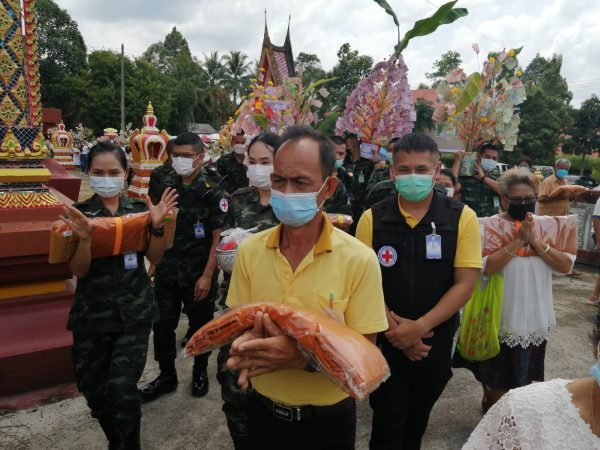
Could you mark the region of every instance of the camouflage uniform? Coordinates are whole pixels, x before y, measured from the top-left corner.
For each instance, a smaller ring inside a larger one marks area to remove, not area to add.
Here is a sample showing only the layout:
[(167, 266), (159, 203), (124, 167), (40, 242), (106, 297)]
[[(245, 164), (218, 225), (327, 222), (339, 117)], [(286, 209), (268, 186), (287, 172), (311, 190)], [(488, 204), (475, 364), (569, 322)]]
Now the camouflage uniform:
[[(244, 447), (244, 442), (247, 437), (247, 399), (252, 388), (248, 391), (241, 389), (237, 382), (239, 373), (228, 370), (225, 365), (229, 356), (230, 344), (220, 349), (217, 360), (218, 364), (217, 378), (221, 386), (221, 395), (224, 403), (222, 409), (226, 416), (228, 427), (236, 449)], [(259, 193), (257, 187), (247, 187), (235, 191), (230, 198), (230, 206), (225, 218), (225, 229), (238, 228), (248, 229), (258, 227), (258, 232), (275, 226), (279, 223), (270, 205), (264, 206), (260, 203)], [(223, 291), (222, 301), (223, 307), (227, 294), (227, 284)]]
[[(67, 328), (73, 331), (72, 356), (78, 389), (84, 396), (91, 410), (91, 415), (102, 422), (107, 423), (124, 437), (139, 423), (141, 412), (137, 383), (145, 366), (150, 328), (158, 316), (151, 283), (144, 266), (144, 252), (137, 252), (137, 269), (125, 269), (123, 255), (112, 256), (92, 260), (87, 274), (78, 280), (74, 301), (69, 315)], [(89, 200), (72, 205), (89, 217), (112, 217), (110, 211), (106, 210), (100, 198), (95, 194)], [(146, 203), (122, 197), (115, 216), (146, 211)]]
[(386, 168), (381, 168), (375, 169), (370, 178), (367, 187), (367, 191), (369, 191), (378, 183), (382, 181), (390, 180), (390, 171), (389, 167), (384, 167)]
[(323, 206), (323, 210), (328, 213), (335, 213), (347, 215), (352, 215), (352, 210), (350, 201), (348, 193), (344, 185), (340, 182), (337, 187), (337, 188), (332, 197), (326, 200)]
[(224, 183), (227, 192), (232, 193), (241, 188), (249, 186), (249, 181), (247, 177), (247, 166), (242, 163), (238, 163), (232, 152), (219, 158), (216, 163), (219, 174), (224, 178), (227, 177), (227, 179)]
[(353, 179), (353, 175), (352, 170), (348, 170), (344, 167), (342, 167), (337, 169), (337, 177), (341, 182), (344, 186), (346, 188), (347, 192), (350, 192), (352, 188)]
[[(166, 251), (156, 270), (155, 279), (155, 292), (159, 313), (159, 321), (154, 324), (154, 355), (161, 368), (172, 368), (176, 353), (175, 333), (183, 304), (183, 311), (188, 317), (192, 333), (213, 318), (217, 289), (217, 270), (213, 276), (213, 282), (208, 297), (201, 301), (194, 301), (194, 288), (198, 278), (202, 275), (209, 258), (210, 250), (213, 239), (213, 231), (223, 228), (224, 213), (227, 209), (226, 195), (221, 189), (210, 182), (202, 172), (189, 186), (184, 185), (180, 176), (163, 166), (155, 169), (150, 178), (149, 194), (154, 202), (158, 201), (167, 187), (175, 188), (179, 195), (175, 238), (173, 247)], [(206, 369), (209, 353), (195, 357), (194, 368), (200, 370)], [(195, 229), (199, 226), (203, 227), (204, 237), (196, 237)]]
[(222, 182), (222, 178), (218, 171), (217, 167), (215, 163), (210, 163), (204, 166), (203, 166), (202, 170), (205, 175), (213, 184), (218, 185)]
[(376, 184), (369, 189), (365, 202), (365, 209), (371, 208), (375, 204), (389, 196), (397, 194), (394, 181), (393, 181), (388, 178), (387, 180), (381, 181)]
[[(473, 209), (478, 217), (489, 217), (497, 214), (500, 210), (500, 203), (499, 196), (483, 182), (471, 177), (461, 176), (459, 180), (461, 187), (462, 202), (466, 204)], [(495, 170), (490, 173), (486, 173), (486, 176), (495, 180), (499, 172)]]
[(370, 177), (374, 169), (374, 164), (370, 159), (361, 158), (354, 164), (353, 173), (353, 182), (351, 191), (352, 199), (352, 204), (353, 218), (354, 222), (351, 228), (351, 232), (354, 233), (357, 223), (365, 209), (365, 205), (367, 193), (367, 188)]

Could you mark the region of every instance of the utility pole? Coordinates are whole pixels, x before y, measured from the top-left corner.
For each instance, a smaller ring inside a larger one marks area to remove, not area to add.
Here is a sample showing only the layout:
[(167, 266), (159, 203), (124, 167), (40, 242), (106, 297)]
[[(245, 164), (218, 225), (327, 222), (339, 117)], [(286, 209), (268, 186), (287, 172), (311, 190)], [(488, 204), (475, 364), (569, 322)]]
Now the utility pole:
[(121, 114), (121, 131), (125, 132), (125, 97), (124, 62), (124, 43), (121, 46), (121, 100), (120, 104)]

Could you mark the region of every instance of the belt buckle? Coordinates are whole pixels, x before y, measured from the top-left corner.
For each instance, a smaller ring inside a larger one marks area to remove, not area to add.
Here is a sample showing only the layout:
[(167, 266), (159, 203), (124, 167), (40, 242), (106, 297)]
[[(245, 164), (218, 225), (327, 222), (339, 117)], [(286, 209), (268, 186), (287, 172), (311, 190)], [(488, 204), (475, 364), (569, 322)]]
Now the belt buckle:
[(288, 406), (273, 402), (273, 410), (272, 408), (273, 415), (281, 419), (289, 422), (293, 422), (294, 420), (301, 421), (301, 407), (294, 407)]

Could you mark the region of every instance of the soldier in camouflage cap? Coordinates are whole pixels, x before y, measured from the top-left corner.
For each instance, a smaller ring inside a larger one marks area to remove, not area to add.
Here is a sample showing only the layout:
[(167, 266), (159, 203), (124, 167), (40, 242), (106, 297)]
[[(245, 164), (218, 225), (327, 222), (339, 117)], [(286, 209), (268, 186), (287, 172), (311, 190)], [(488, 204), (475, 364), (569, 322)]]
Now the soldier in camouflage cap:
[[(124, 153), (116, 144), (98, 142), (89, 152), (90, 185), (95, 194), (89, 199), (65, 209), (67, 217), (62, 217), (79, 241), (69, 264), (71, 271), (78, 279), (74, 302), (70, 312), (67, 326), (73, 333), (72, 355), (78, 389), (86, 399), (92, 415), (98, 420), (109, 442), (109, 449), (140, 449), (141, 408), (137, 385), (145, 364), (151, 325), (158, 317), (153, 291), (144, 263), (144, 255), (153, 263), (158, 263), (164, 253), (164, 218), (169, 209), (177, 205), (177, 193), (167, 189), (155, 204), (121, 197), (127, 165)], [(91, 259), (92, 222), (88, 219), (99, 217), (115, 217), (149, 210), (151, 219), (150, 242), (148, 250), (95, 259)]]
[[(496, 180), (500, 173), (497, 168), (498, 152), (497, 148), (491, 144), (482, 144), (478, 149), (478, 154), (474, 176), (460, 176), (459, 181), (461, 188), (462, 201), (475, 211), (478, 217), (489, 217), (497, 214), (500, 210), (500, 191)], [(456, 152), (453, 167), (453, 172), (456, 177), (459, 173), (460, 165), (464, 152)]]
[[(201, 170), (201, 163), (204, 157), (204, 147), (199, 137), (186, 131), (174, 140), (171, 163), (174, 173), (164, 167), (154, 171), (150, 179), (149, 192), (150, 198), (158, 198), (168, 187), (177, 190), (179, 197), (179, 206), (174, 244), (165, 254), (163, 259), (156, 269), (155, 282), (156, 299), (159, 311), (159, 320), (154, 326), (154, 356), (160, 366), (160, 375), (140, 390), (143, 399), (149, 401), (176, 389), (178, 382), (174, 361), (176, 356), (175, 334), (183, 303), (183, 311), (188, 317), (192, 333), (212, 319), (217, 291), (216, 248), (223, 224), (224, 215), (229, 206), (223, 191), (208, 180)], [(199, 397), (206, 395), (208, 388), (207, 364), (209, 353), (195, 357), (192, 381), (192, 395)]]
[(220, 174), (226, 181), (225, 187), (227, 192), (230, 194), (241, 188), (249, 186), (249, 181), (247, 175), (247, 167), (244, 163), (245, 154), (244, 141), (243, 135), (239, 134), (232, 137), (232, 152), (222, 156), (217, 160), (217, 169)]

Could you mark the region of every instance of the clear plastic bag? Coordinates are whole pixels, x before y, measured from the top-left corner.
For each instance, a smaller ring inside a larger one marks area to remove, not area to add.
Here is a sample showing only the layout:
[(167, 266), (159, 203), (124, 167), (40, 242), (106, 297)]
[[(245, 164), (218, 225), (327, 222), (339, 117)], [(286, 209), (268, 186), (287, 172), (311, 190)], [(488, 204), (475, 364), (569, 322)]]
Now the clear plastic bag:
[(255, 315), (259, 312), (268, 313), (270, 317), (282, 330), (286, 335), (294, 339), (305, 354), (313, 361), (320, 372), (324, 374), (351, 396), (359, 400), (364, 399), (390, 376), (389, 366), (378, 348), (362, 335), (332, 317), (312, 311), (273, 303), (258, 303), (235, 308), (216, 318), (198, 330), (190, 339), (183, 352), (183, 356), (193, 356), (211, 351), (232, 342), (245, 331), (252, 328)]

